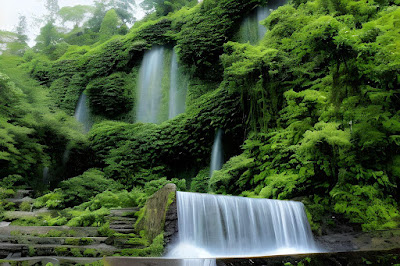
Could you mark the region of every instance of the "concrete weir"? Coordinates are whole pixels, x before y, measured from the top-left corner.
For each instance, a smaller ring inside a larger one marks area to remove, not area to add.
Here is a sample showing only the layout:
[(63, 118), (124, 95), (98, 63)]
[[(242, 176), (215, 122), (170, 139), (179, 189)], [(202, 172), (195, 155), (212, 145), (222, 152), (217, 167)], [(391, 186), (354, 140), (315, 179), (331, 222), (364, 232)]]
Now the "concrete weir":
[[(400, 248), (394, 248), (396, 249), (384, 250), (359, 251), (318, 253), (308, 254), (280, 255), (278, 256), (256, 257), (248, 258), (216, 258), (216, 266), (243, 266), (266, 265), (298, 265), (299, 262), (307, 262), (307, 265), (342, 266), (349, 265), (366, 265), (366, 261), (370, 265), (393, 265), (398, 263), (398, 258), (400, 254)], [(164, 258), (142, 258), (120, 257), (106, 257), (103, 260), (105, 266), (126, 266), (130, 265), (143, 266), (165, 266), (190, 265), (187, 260)]]

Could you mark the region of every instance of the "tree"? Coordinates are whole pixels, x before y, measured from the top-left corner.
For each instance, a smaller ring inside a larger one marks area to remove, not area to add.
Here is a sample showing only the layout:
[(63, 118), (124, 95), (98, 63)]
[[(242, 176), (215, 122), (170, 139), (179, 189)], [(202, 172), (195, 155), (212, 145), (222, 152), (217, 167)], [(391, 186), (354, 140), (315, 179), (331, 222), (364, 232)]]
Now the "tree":
[(135, 21), (135, 17), (133, 15), (133, 9), (136, 5), (135, 0), (111, 0), (109, 3), (109, 8), (114, 8), (116, 12), (121, 19), (124, 23), (131, 23)]
[(106, 13), (106, 6), (104, 2), (102, 1), (95, 1), (95, 5), (92, 17), (87, 21), (86, 25), (94, 32), (99, 32), (101, 25)]
[(106, 14), (101, 24), (100, 31), (99, 31), (102, 36), (107, 38), (112, 36), (113, 35), (117, 34), (118, 30), (118, 27), (121, 26), (122, 22), (121, 20), (114, 9), (110, 9)]
[(27, 28), (27, 21), (25, 16), (21, 15), (19, 15), (19, 22), (16, 28), (16, 32), (18, 36), (18, 41), (25, 44), (28, 39), (27, 34), (26, 36)]
[(163, 16), (166, 15), (171, 12), (179, 9), (186, 5), (191, 6), (196, 4), (199, 2), (196, 0), (172, 0), (168, 1), (160, 0), (144, 0), (140, 5), (141, 7), (149, 13), (156, 11), (157, 15)]
[(89, 13), (93, 13), (94, 9), (94, 7), (85, 5), (77, 5), (71, 7), (67, 6), (60, 9), (58, 13), (60, 15), (63, 24), (68, 21), (72, 22), (74, 23), (74, 27), (79, 27), (79, 24), (84, 20), (86, 15)]
[(47, 20), (50, 21), (55, 21), (57, 17), (58, 13), (60, 9), (59, 7), (58, 0), (46, 0), (45, 6), (49, 14)]
[(58, 41), (60, 38), (59, 34), (56, 28), (52, 22), (48, 22), (45, 26), (41, 28), (40, 33), (40, 35), (36, 38), (37, 44), (36, 46), (40, 49), (44, 49), (50, 45), (55, 45)]

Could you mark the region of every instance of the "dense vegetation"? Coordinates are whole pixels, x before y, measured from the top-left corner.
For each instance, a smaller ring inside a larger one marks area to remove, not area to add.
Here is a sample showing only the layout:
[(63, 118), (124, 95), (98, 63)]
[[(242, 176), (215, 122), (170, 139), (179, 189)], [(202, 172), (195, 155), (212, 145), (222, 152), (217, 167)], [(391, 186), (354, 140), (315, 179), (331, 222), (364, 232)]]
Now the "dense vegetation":
[[(52, 21), (43, 27), (36, 46), (31, 49), (7, 49), (0, 59), (0, 176), (3, 192), (23, 184), (37, 188), (41, 182), (43, 167), (50, 167), (51, 192), (38, 199), (35, 205), (59, 209), (75, 207), (54, 220), (54, 224), (90, 225), (102, 223), (101, 217), (110, 207), (142, 206), (146, 198), (167, 182), (173, 182), (185, 190), (277, 199), (296, 199), (305, 202), (313, 229), (322, 234), (321, 228), (343, 223), (369, 230), (399, 227), (400, 167), (400, 1), (293, 0), (276, 10), (262, 23), (268, 30), (263, 39), (255, 45), (233, 41), (245, 16), (265, 1), (251, 0), (205, 0), (197, 5), (189, 1), (144, 1), (143, 5), (149, 10), (149, 15), (130, 29), (121, 26), (126, 19), (114, 8), (102, 13), (103, 19), (96, 24), (97, 13), (86, 23), (65, 34), (58, 33)], [(141, 60), (145, 51), (157, 45), (175, 46), (181, 62), (191, 74), (186, 112), (161, 124), (128, 123), (127, 115), (138, 101), (133, 90)], [(96, 123), (86, 137), (71, 116), (83, 90), (87, 93), (92, 111), (96, 116)], [(229, 160), (209, 178), (208, 167), (213, 137), (219, 127), (225, 131), (225, 156)], [(97, 217), (83, 218), (85, 211), (94, 211)], [(0, 197), (0, 211), (7, 207)], [(14, 35), (13, 43), (24, 43)], [(66, 149), (69, 153), (67, 162), (63, 161)]]

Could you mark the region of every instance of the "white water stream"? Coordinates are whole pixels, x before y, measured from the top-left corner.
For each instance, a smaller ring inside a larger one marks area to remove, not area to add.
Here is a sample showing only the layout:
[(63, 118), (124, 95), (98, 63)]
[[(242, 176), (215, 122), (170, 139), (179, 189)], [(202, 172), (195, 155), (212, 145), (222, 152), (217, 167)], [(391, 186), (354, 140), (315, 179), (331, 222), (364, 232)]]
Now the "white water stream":
[(162, 81), (163, 73), (164, 51), (164, 47), (154, 47), (154, 48), (146, 52), (143, 58), (142, 64), (140, 68), (139, 75), (139, 79), (138, 90), (139, 94), (138, 98), (136, 116), (136, 120), (139, 122), (159, 123), (159, 115), (162, 97)]
[(169, 252), (168, 256), (178, 258), (204, 258), (200, 260), (185, 260), (184, 265), (215, 265), (215, 259), (208, 258), (229, 257), (250, 257), (285, 254), (310, 253), (318, 251), (306, 216), (303, 204), (299, 202), (249, 198), (184, 192), (177, 192), (178, 218), (178, 244)]

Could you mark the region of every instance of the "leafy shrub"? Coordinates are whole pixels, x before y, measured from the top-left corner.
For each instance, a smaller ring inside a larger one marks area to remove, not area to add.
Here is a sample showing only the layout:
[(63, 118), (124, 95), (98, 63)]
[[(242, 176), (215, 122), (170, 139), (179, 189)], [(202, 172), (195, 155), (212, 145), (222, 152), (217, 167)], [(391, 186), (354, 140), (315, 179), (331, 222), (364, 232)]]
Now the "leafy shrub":
[(31, 203), (27, 202), (22, 202), (19, 207), (20, 211), (30, 211), (31, 209)]
[(119, 72), (120, 73), (115, 73), (107, 77), (101, 78), (96, 79), (89, 83), (87, 87), (87, 92), (89, 97), (89, 101), (91, 109), (95, 114), (103, 115), (109, 117), (114, 117), (121, 114), (128, 112), (132, 109), (133, 105), (133, 90), (132, 88), (136, 86), (129, 78), (126, 74)]
[(54, 191), (44, 195), (34, 200), (33, 207), (38, 208), (44, 207), (56, 209), (59, 208), (59, 209), (64, 208), (64, 197), (61, 190), (59, 189), (54, 190)]
[(387, 198), (374, 186), (346, 185), (344, 187), (333, 189), (330, 194), (336, 202), (334, 206), (335, 212), (342, 213), (350, 220), (350, 222), (362, 224), (362, 229), (366, 231), (387, 229), (396, 228), (400, 225), (400, 214), (396, 204), (393, 199)]
[(73, 218), (68, 221), (67, 225), (73, 227), (81, 227), (96, 226), (100, 226), (105, 224), (106, 222), (105, 217), (109, 215), (109, 210), (105, 208), (101, 208), (101, 209), (95, 211), (91, 211), (87, 210), (83, 211), (73, 210), (69, 211), (69, 215)]
[(10, 175), (0, 180), (0, 188), (12, 189), (19, 188), (23, 188), (24, 186), (24, 178), (20, 175)]
[(14, 196), (15, 192), (14, 190), (10, 188), (6, 189), (7, 188), (0, 187), (0, 200), (3, 199), (10, 198)]
[(190, 185), (190, 191), (192, 192), (207, 193), (209, 189), (209, 172), (210, 172), (209, 168), (205, 168), (205, 169), (199, 171), (199, 173), (191, 180)]
[(63, 199), (63, 203), (67, 206), (75, 206), (80, 204), (88, 200), (98, 193), (108, 190), (112, 190), (120, 188), (120, 185), (116, 182), (112, 180), (105, 178), (103, 173), (96, 169), (90, 169), (80, 176), (75, 177), (60, 183), (60, 187), (62, 192)]
[(146, 196), (140, 189), (136, 188), (129, 192), (125, 190), (119, 192), (115, 192), (107, 191), (97, 194), (94, 198), (89, 201), (79, 205), (78, 209), (85, 209), (89, 208), (92, 211), (102, 208), (102, 207), (107, 208), (114, 208), (118, 207), (125, 208), (139, 205), (139, 202), (143, 202), (142, 198)]
[(99, 236), (109, 237), (115, 234), (115, 231), (111, 229), (110, 230), (110, 225), (108, 222), (104, 224), (98, 228), (98, 232)]

